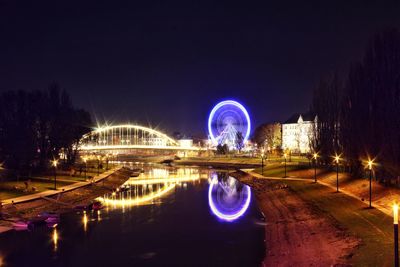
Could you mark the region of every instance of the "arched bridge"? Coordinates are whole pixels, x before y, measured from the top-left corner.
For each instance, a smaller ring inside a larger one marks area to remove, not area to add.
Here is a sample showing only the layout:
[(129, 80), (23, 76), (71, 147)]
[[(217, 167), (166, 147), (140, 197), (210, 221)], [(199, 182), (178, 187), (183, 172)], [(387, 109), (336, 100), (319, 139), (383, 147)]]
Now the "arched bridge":
[(127, 124), (122, 125), (100, 127), (85, 135), (81, 138), (80, 145), (80, 150), (89, 152), (91, 151), (118, 150), (144, 149), (161, 150), (199, 150), (199, 147), (187, 146), (182, 146), (175, 140), (163, 133), (153, 129), (137, 125)]

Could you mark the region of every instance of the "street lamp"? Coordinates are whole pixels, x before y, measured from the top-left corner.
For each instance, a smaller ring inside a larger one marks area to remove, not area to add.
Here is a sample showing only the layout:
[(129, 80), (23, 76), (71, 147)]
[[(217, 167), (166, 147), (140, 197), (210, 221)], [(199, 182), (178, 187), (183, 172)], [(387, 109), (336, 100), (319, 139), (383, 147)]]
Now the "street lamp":
[(54, 190), (57, 190), (56, 183), (56, 178), (57, 180), (56, 174), (56, 170), (58, 162), (58, 161), (54, 159), (52, 162), (52, 166), (54, 167)]
[(394, 204), (393, 207), (393, 214), (394, 222), (393, 220), (394, 230), (394, 265), (395, 267), (399, 267), (399, 263), (398, 246), (398, 208), (399, 210), (398, 204)]
[(263, 147), (261, 152), (262, 166), (262, 174), (263, 176), (264, 162), (264, 155), (265, 151)]
[(318, 153), (314, 153), (313, 155), (314, 163), (314, 180), (315, 184), (317, 182), (316, 169), (317, 165), (317, 161)]
[(369, 207), (372, 208), (372, 177), (373, 165), (374, 161), (370, 159), (369, 158), (368, 163), (367, 161), (370, 176), (369, 177)]
[(336, 154), (334, 158), (335, 160), (336, 165), (337, 179), (337, 192), (339, 192), (339, 182), (338, 175), (339, 167), (340, 155), (338, 155)]
[(287, 153), (284, 153), (285, 165), (285, 173), (284, 178), (288, 177), (287, 176), (287, 165), (286, 167), (287, 163)]

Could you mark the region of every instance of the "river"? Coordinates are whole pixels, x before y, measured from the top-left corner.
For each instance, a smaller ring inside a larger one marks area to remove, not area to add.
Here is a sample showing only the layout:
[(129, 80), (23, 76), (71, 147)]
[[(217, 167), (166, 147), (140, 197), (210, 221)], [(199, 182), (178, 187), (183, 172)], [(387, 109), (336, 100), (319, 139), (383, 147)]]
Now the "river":
[(143, 172), (137, 177), (132, 177), (115, 193), (99, 198), (106, 207), (98, 211), (76, 211), (61, 215), (59, 224), (39, 227), (29, 231), (11, 231), (0, 236), (0, 266), (259, 266), (264, 258), (265, 246), (264, 222), (250, 187), (241, 183), (226, 173), (203, 168), (152, 166), (143, 168)]

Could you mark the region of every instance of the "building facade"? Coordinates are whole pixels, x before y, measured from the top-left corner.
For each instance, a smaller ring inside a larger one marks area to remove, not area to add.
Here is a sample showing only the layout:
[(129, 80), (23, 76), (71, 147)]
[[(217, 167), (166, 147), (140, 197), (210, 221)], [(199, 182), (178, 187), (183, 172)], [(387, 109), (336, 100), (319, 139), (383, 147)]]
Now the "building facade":
[(282, 124), (282, 147), (284, 150), (288, 149), (295, 153), (309, 153), (311, 149), (311, 141), (313, 137), (314, 131), (317, 121), (317, 116), (307, 113), (305, 114), (295, 114)]

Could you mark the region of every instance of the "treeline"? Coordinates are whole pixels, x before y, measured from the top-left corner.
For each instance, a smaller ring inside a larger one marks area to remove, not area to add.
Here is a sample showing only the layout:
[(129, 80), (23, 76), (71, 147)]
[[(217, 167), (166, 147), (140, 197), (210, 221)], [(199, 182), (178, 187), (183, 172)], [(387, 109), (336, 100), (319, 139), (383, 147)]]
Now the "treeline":
[(45, 90), (23, 91), (24, 90), (3, 92), (0, 96), (0, 159), (8, 168), (18, 170), (30, 170), (46, 168), (49, 164), (50, 160), (57, 159), (62, 155), (63, 162), (67, 164), (73, 163), (77, 153), (76, 148), (81, 136), (88, 131), (91, 124), (90, 114), (84, 110), (74, 108), (68, 94), (65, 90), (61, 90), (57, 84), (53, 84)]
[(379, 165), (376, 169), (379, 173), (380, 178), (390, 178), (400, 176), (400, 32), (396, 29), (390, 29), (375, 35), (369, 44), (362, 60), (351, 65), (348, 75), (342, 79), (336, 74), (321, 80), (314, 92), (311, 109), (318, 117), (318, 122), (315, 128), (312, 144), (312, 149), (320, 153), (322, 161), (328, 163), (333, 160), (329, 156), (341, 153), (345, 163), (354, 175), (359, 175), (363, 170), (363, 161), (369, 158), (374, 159)]

